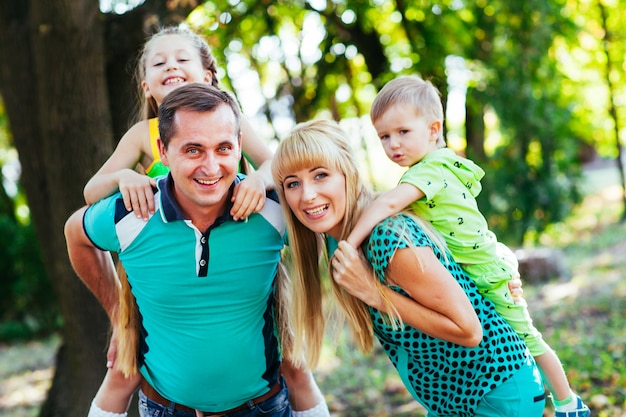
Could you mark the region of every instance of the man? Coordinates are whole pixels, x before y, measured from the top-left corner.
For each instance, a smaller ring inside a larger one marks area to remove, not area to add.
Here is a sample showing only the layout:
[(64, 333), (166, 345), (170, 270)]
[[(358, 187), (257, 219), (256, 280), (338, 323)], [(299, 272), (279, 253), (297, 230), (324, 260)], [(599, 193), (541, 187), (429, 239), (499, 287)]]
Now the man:
[(98, 298), (112, 318), (117, 307), (117, 295), (112, 270), (100, 270), (106, 262), (93, 262), (100, 253), (93, 248), (117, 252), (125, 269), (139, 309), (141, 333), (139, 363), (141, 376), (140, 411), (141, 415), (153, 415), (156, 411), (168, 409), (175, 415), (188, 416), (196, 409), (206, 416), (221, 415), (253, 416), (260, 411), (272, 416), (291, 416), (287, 392), (279, 372), (281, 362), (273, 308), (274, 284), (284, 236), (284, 223), (278, 202), (268, 198), (263, 210), (250, 216), (247, 221), (234, 222), (229, 214), (233, 186), (242, 179), (236, 174), (241, 153), (240, 116), (237, 104), (229, 94), (203, 84), (191, 84), (177, 89), (166, 97), (159, 108), (159, 149), (163, 163), (170, 167), (170, 175), (159, 180), (155, 197), (157, 211), (147, 222), (126, 211), (119, 193), (84, 210), (83, 228), (65, 227), (70, 258), (77, 273)]

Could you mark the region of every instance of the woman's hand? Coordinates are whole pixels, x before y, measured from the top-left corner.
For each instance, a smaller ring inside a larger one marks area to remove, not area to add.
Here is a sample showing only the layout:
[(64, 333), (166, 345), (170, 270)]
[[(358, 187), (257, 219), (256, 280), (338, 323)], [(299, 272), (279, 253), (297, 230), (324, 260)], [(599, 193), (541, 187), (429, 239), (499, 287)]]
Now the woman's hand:
[(231, 211), (234, 221), (248, 217), (252, 212), (259, 212), (264, 208), (266, 197), (266, 184), (264, 178), (257, 170), (251, 173), (242, 181), (235, 186), (232, 197), (233, 205)]
[(335, 282), (351, 294), (370, 306), (376, 308), (380, 308), (382, 303), (382, 298), (378, 289), (375, 283), (375, 278), (370, 266), (360, 251), (351, 246), (347, 241), (340, 241), (331, 261), (332, 273)]
[(146, 220), (155, 212), (154, 194), (153, 189), (156, 185), (156, 180), (145, 175), (139, 173), (131, 169), (123, 169), (117, 173), (118, 179), (118, 186), (123, 198), (124, 203), (127, 210), (132, 210), (137, 217)]

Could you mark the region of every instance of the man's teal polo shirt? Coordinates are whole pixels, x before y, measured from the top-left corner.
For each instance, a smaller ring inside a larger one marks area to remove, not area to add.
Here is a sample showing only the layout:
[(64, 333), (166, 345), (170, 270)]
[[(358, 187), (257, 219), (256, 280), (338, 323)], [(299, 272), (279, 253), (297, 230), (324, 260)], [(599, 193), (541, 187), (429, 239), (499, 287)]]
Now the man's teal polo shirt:
[(266, 392), (278, 376), (280, 356), (273, 310), (274, 281), (284, 241), (285, 225), (281, 209), (276, 199), (268, 198), (262, 212), (250, 215), (247, 221), (234, 221), (229, 214), (230, 208), (206, 231), (197, 230), (183, 215), (171, 193), (172, 176), (159, 177), (155, 200), (157, 212), (146, 222), (125, 209), (120, 193), (90, 206), (84, 217), (84, 227), (87, 235), (99, 249), (118, 252), (137, 302), (141, 320), (141, 337), (140, 372), (159, 393), (172, 401), (202, 410), (220, 410), (233, 408)]

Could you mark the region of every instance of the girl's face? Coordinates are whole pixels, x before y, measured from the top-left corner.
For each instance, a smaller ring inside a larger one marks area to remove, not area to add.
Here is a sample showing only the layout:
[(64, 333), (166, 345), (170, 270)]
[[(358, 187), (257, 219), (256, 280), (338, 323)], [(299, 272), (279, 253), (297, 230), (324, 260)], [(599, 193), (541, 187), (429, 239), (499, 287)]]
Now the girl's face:
[(306, 168), (285, 176), (283, 185), (286, 202), (299, 221), (306, 227), (315, 232), (328, 234), (334, 238), (339, 240), (346, 209), (346, 191), (344, 174), (334, 169), (321, 165)]
[(191, 83), (211, 83), (212, 77), (211, 72), (203, 67), (199, 51), (190, 40), (183, 36), (174, 34), (163, 36), (153, 40), (145, 53), (145, 79), (142, 84), (146, 99), (153, 98), (159, 106), (167, 94), (180, 86)]

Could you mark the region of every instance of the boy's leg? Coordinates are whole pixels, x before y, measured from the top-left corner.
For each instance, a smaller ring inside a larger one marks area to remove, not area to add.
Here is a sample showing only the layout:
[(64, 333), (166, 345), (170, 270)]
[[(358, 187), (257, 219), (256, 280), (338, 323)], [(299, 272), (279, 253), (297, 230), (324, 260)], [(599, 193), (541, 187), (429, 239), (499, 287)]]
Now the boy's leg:
[(571, 417), (567, 414), (559, 414), (559, 412), (579, 411), (581, 413), (573, 416), (585, 417), (589, 415), (587, 406), (572, 391), (562, 365), (556, 353), (543, 339), (541, 334), (534, 325), (525, 301), (517, 304), (513, 302), (508, 289), (508, 284), (504, 283), (500, 286), (491, 288), (487, 291), (478, 290), (495, 305), (496, 310), (511, 326), (527, 345), (531, 354), (535, 359), (544, 381), (550, 392), (557, 412), (557, 417)]

